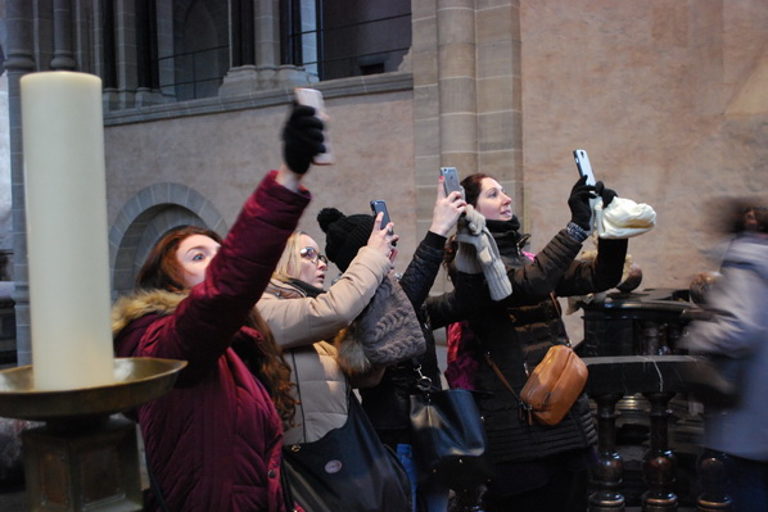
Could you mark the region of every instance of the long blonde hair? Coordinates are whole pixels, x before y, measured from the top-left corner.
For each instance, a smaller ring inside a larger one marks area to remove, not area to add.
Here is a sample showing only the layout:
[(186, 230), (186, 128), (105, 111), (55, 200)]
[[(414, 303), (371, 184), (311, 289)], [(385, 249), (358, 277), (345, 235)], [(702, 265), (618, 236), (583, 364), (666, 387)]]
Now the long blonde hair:
[(306, 232), (299, 230), (295, 230), (289, 237), (282, 254), (273, 273), (273, 277), (278, 280), (286, 283), (292, 279), (298, 279), (301, 272), (301, 257), (300, 252), (301, 248), (301, 235), (309, 236)]

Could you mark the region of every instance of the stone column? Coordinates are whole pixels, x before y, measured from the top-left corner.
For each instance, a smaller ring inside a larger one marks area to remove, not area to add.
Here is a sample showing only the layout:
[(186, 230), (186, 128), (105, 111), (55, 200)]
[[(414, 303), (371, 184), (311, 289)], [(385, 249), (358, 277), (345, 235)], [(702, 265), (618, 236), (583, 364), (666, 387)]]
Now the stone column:
[(54, 56), (49, 66), (53, 70), (75, 70), (76, 68), (72, 46), (72, 11), (71, 0), (54, 0), (53, 12), (54, 18)]
[(164, 97), (171, 98), (175, 97), (175, 88), (168, 85), (175, 84), (175, 67), (174, 58), (167, 58), (175, 53), (173, 22), (173, 9), (172, 2), (162, 1), (156, 4), (157, 35), (158, 55), (159, 60), (158, 65), (158, 76), (160, 92)]
[[(417, 233), (425, 233), (429, 227), (434, 199), (434, 189), (441, 161), (440, 146), (440, 96), (438, 83), (437, 16), (435, 0), (412, 0), (412, 43), (410, 52), (413, 72), (414, 150), (414, 157), (417, 206)], [(437, 279), (436, 283), (445, 283), (445, 279)]]
[[(495, 175), (513, 199), (515, 212), (524, 220), (522, 188), (522, 128), (520, 74), (520, 25), (518, 0), (495, 0), (491, 2), (476, 2), (472, 0), (412, 0), (412, 44), (410, 53), (412, 62), (414, 95), (415, 168), (417, 189), (417, 232), (424, 232), (429, 226), (434, 198), (434, 190), (439, 166), (456, 166), (462, 178), (477, 171)], [(435, 291), (446, 281), (439, 277)]]
[(255, 60), (259, 68), (274, 68), (279, 65), (280, 53), (279, 0), (258, 0), (255, 6), (255, 31), (254, 35), (255, 53)]
[(279, 0), (257, 0), (255, 16), (255, 46), (256, 66), (262, 88), (288, 87), (308, 84), (310, 80), (309, 76), (304, 70), (293, 65), (280, 65), (280, 15)]
[(35, 64), (33, 57), (34, 40), (33, 31), (33, 4), (28, 0), (6, 0), (6, 11), (7, 40), (5, 67), (8, 73), (8, 89), (12, 198), (12, 215), (14, 258), (13, 275), (15, 286), (16, 343), (18, 363), (22, 365), (31, 364), (30, 314), (25, 216), (21, 114), (19, 79), (25, 74), (34, 70)]
[[(258, 74), (256, 68), (254, 50), (255, 36), (253, 28), (255, 11), (254, 6), (254, 0), (228, 0), (229, 38), (230, 67), (227, 73), (223, 78), (219, 91), (219, 96), (243, 95), (260, 88)], [(244, 24), (241, 18), (245, 14), (251, 18)]]
[(94, 52), (95, 40), (93, 39), (95, 20), (101, 20), (94, 15), (93, 6), (93, 0), (73, 0), (72, 13), (72, 31), (73, 57), (76, 63), (77, 69), (83, 72), (93, 73), (98, 75), (98, 69), (94, 57)]
[(114, 0), (114, 17), (116, 58), (117, 90), (116, 99), (119, 108), (133, 107), (135, 102), (135, 95), (138, 85), (137, 62), (136, 16), (134, 0)]
[(519, 0), (503, 0), (485, 3), (476, 13), (477, 127), (478, 133), (477, 154), (478, 170), (496, 177), (513, 200), (513, 209), (522, 222), (525, 218), (525, 206), (523, 200), (521, 78), (521, 54)]
[(46, 71), (50, 69), (50, 65), (54, 57), (54, 9), (53, 0), (27, 0), (32, 6), (31, 18), (33, 29), (33, 59), (35, 63), (35, 71)]
[[(279, 19), (279, 0), (229, 0), (230, 20), (230, 41), (231, 67), (225, 76), (219, 91), (220, 96), (243, 95), (255, 90), (269, 89), (283, 86), (287, 87), (306, 85), (310, 82), (307, 74), (304, 70), (293, 65), (279, 65), (280, 40)], [(253, 55), (247, 60), (234, 58), (238, 55), (237, 48), (249, 48)], [(236, 23), (241, 13), (249, 13), (252, 19), (250, 24)], [(248, 38), (251, 43), (250, 47), (243, 42), (243, 38)]]
[[(477, 104), (476, 91), (476, 60), (475, 17), (474, 0), (437, 0), (437, 35), (440, 143), (441, 165), (456, 166), (463, 177), (478, 170), (477, 150), (478, 144)], [(437, 174), (437, 169), (433, 169), (433, 174)]]

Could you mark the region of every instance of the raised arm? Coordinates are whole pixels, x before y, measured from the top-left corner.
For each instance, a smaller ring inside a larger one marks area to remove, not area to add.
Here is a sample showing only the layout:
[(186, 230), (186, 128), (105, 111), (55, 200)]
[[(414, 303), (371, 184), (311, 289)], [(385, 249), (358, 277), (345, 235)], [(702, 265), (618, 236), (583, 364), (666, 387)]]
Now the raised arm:
[(345, 273), (324, 293), (314, 297), (283, 299), (265, 294), (257, 304), (257, 308), (272, 330), (276, 342), (284, 348), (294, 348), (332, 337), (341, 329), (348, 326), (362, 311), (370, 301), (379, 285), (390, 268), (390, 262), (383, 251), (368, 246), (361, 248)]

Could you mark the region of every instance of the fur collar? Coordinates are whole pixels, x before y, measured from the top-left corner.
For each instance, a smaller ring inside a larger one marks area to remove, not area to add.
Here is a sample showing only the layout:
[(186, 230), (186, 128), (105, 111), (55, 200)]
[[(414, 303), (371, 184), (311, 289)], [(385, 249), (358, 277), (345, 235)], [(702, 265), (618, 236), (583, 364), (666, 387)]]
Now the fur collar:
[(115, 336), (131, 322), (148, 314), (155, 313), (166, 315), (173, 313), (180, 302), (187, 297), (188, 293), (177, 293), (156, 289), (150, 290), (140, 291), (128, 296), (121, 297), (115, 304), (112, 309), (111, 315), (113, 336)]

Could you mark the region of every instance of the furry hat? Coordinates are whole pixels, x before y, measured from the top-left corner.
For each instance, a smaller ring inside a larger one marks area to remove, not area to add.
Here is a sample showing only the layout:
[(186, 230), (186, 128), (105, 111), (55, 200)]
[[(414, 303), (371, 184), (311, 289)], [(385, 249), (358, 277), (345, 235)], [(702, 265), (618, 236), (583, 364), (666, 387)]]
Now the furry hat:
[(373, 229), (374, 219), (371, 215), (361, 214), (346, 216), (336, 208), (324, 208), (319, 212), (317, 219), (321, 228), (326, 234), (326, 240), (325, 253), (329, 260), (335, 264), (343, 273), (357, 254), (360, 248), (366, 245)]

